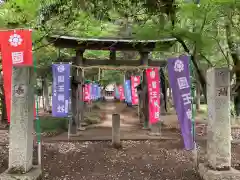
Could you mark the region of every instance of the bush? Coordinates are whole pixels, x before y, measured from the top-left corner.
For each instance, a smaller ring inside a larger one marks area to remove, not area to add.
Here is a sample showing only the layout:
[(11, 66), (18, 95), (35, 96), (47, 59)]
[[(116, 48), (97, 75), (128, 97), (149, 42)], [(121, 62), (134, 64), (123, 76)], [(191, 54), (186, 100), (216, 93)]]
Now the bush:
[[(40, 117), (40, 122), (41, 132), (46, 132), (63, 131), (67, 131), (68, 127), (68, 119), (66, 118), (56, 118), (49, 116), (47, 117)], [(36, 125), (35, 128), (36, 130)]]

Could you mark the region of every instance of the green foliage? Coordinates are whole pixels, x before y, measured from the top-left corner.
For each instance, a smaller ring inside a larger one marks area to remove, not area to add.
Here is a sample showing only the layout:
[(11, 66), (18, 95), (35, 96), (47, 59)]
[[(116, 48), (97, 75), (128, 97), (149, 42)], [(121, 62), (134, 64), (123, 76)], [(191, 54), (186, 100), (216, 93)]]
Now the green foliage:
[[(52, 62), (57, 61), (59, 55), (59, 50), (53, 47), (45, 38), (47, 35), (56, 34), (69, 35), (83, 37), (125, 37), (139, 39), (158, 39), (166, 37), (176, 37), (182, 39), (191, 54), (196, 52), (197, 61), (200, 67), (206, 67), (206, 64), (219, 67), (226, 66), (235, 66), (231, 54), (237, 51), (239, 45), (240, 25), (240, 2), (233, 0), (201, 0), (200, 7), (193, 3), (187, 3), (183, 0), (176, 1), (175, 6), (169, 1), (146, 1), (140, 0), (136, 1), (124, 0), (74, 0), (70, 1), (64, 0), (9, 0), (0, 5), (0, 25), (1, 29), (14, 28), (33, 28), (34, 58), (36, 59), (38, 68), (38, 76), (46, 77), (51, 77), (49, 68)], [(172, 47), (166, 46), (158, 46), (155, 52), (151, 56), (155, 59), (166, 59), (170, 56), (174, 56), (187, 52), (181, 44), (176, 44)], [(121, 83), (123, 75), (119, 72), (115, 71), (107, 71), (101, 80), (102, 84), (112, 82)], [(109, 56), (108, 52), (100, 51), (88, 51), (84, 54), (86, 58), (105, 58)], [(75, 54), (74, 50), (66, 49), (61, 49), (60, 55), (64, 57), (69, 57)], [(89, 73), (92, 77), (96, 76), (97, 72), (93, 70), (93, 73)], [(127, 58), (127, 54), (123, 54), (122, 58)], [(231, 35), (227, 38), (226, 30)], [(228, 47), (230, 38), (232, 46)], [(231, 28), (226, 29), (227, 23)]]
[(113, 83), (119, 85), (117, 84), (122, 84), (123, 82), (124, 77), (124, 73), (119, 71), (113, 70), (106, 70), (108, 71), (104, 71), (104, 76), (99, 80), (101, 81), (99, 81), (101, 85), (105, 87), (106, 86), (109, 84)]

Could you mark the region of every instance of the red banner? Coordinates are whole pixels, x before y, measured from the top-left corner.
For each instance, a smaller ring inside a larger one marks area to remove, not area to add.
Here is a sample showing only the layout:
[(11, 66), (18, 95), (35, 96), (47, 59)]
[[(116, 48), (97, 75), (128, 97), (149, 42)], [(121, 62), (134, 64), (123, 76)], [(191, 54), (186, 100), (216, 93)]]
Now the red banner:
[(138, 105), (138, 100), (139, 102), (138, 95), (136, 87), (140, 84), (140, 76), (131, 76), (131, 91), (132, 101), (132, 105)]
[(119, 92), (120, 100), (121, 101), (125, 100), (124, 91), (124, 89), (122, 85), (119, 85), (118, 88)]
[(84, 89), (84, 101), (86, 102), (90, 102), (91, 98), (90, 93), (91, 92), (90, 89), (91, 88), (90, 84), (85, 84)]
[(154, 124), (158, 122), (160, 119), (160, 88), (159, 73), (158, 68), (150, 68), (146, 70), (148, 92), (149, 104), (149, 120), (150, 124)]
[(0, 34), (1, 53), (2, 55), (2, 65), (3, 71), (4, 87), (5, 97), (7, 112), (8, 122), (10, 122), (11, 98), (11, 87), (12, 73), (12, 69), (13, 65), (26, 65), (31, 66), (33, 65), (32, 52), (32, 40), (31, 36), (32, 32), (29, 30), (10, 30), (8, 31), (1, 31)]

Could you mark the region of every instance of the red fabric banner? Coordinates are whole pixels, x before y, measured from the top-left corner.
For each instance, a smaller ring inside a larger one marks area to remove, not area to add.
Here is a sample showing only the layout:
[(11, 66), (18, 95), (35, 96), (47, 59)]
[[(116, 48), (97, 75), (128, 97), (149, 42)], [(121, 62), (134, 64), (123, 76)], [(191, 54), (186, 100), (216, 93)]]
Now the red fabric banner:
[(150, 68), (146, 70), (147, 82), (148, 91), (149, 105), (149, 120), (150, 124), (154, 124), (158, 122), (160, 119), (160, 88), (159, 73), (158, 68)]
[(136, 87), (140, 84), (140, 76), (131, 76), (131, 91), (132, 101), (132, 105), (138, 105), (139, 99), (138, 100), (138, 95)]
[(125, 100), (124, 91), (124, 89), (122, 85), (119, 85), (118, 88), (119, 92), (120, 100), (121, 101)]
[(84, 89), (84, 101), (86, 102), (90, 102), (91, 98), (90, 93), (90, 88), (91, 88), (90, 84), (85, 84)]
[(0, 31), (0, 40), (2, 59), (3, 76), (4, 82), (4, 87), (5, 97), (7, 112), (8, 122), (10, 122), (11, 100), (11, 93), (12, 69), (13, 65), (22, 65), (33, 66), (32, 49), (32, 40), (31, 36), (32, 32), (31, 30), (11, 30), (7, 31)]

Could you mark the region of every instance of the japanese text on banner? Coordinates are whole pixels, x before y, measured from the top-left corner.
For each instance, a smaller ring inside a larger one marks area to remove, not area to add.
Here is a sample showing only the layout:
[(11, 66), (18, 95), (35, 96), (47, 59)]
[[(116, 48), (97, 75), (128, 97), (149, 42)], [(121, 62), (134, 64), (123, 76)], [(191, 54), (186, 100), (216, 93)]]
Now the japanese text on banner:
[(131, 76), (131, 90), (132, 94), (131, 92), (132, 96), (132, 105), (137, 105), (139, 100), (138, 97), (137, 88), (136, 88), (140, 83), (140, 76)]
[(53, 75), (53, 89), (52, 108), (52, 115), (55, 117), (66, 117), (68, 116), (69, 108), (70, 88), (70, 64), (54, 64), (52, 65)]
[(122, 85), (119, 85), (118, 87), (120, 99), (120, 101), (123, 101), (125, 98), (124, 93), (124, 89)]
[(159, 76), (159, 72), (157, 68), (150, 68), (146, 70), (147, 81), (148, 89), (149, 107), (149, 120), (151, 124), (153, 124), (157, 123), (160, 119), (160, 87)]

